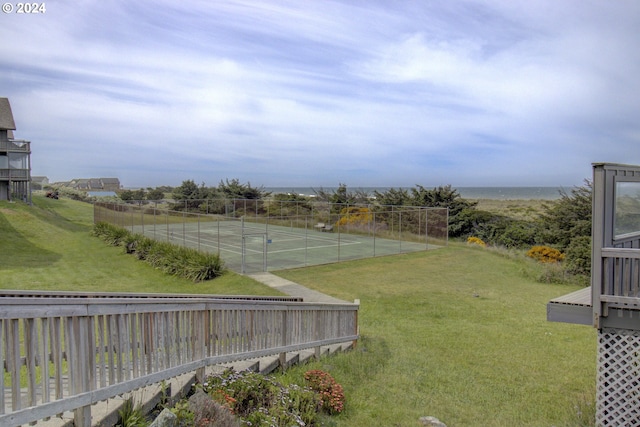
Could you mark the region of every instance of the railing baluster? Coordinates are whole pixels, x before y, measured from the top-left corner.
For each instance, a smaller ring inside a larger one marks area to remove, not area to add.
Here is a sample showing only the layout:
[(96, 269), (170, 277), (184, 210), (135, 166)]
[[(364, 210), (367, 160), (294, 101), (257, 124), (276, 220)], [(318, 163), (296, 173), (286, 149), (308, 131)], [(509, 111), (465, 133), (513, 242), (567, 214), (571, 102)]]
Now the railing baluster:
[(51, 398), (50, 380), (49, 363), (50, 346), (49, 335), (49, 318), (41, 318), (40, 327), (41, 343), (42, 343), (40, 360), (41, 372), (41, 378), (42, 396), (43, 402), (49, 402)]
[(0, 366), (1, 370), (0, 381), (0, 415), (5, 413), (5, 361), (5, 351), (7, 350), (7, 346), (5, 344), (5, 334), (6, 320), (0, 318)]
[(101, 315), (97, 317), (97, 341), (98, 363), (98, 367), (99, 387), (105, 387), (107, 383), (107, 377), (106, 358), (107, 350), (105, 340), (105, 334), (107, 333), (105, 329), (105, 316)]
[(132, 372), (133, 378), (139, 377), (139, 352), (140, 346), (138, 340), (138, 316), (136, 312), (130, 315), (129, 328), (130, 328), (131, 344), (131, 358)]
[(62, 361), (63, 359), (60, 327), (61, 319), (60, 317), (55, 317), (51, 319), (50, 326), (50, 332), (52, 347), (52, 359), (55, 378), (54, 380), (55, 384), (55, 399), (63, 399), (63, 377), (64, 371)]
[(24, 335), (26, 362), (27, 384), (27, 402), (28, 406), (34, 406), (37, 402), (36, 393), (37, 395), (36, 368), (36, 359), (38, 356), (37, 347), (38, 349), (38, 342), (35, 319), (31, 318), (32, 319), (24, 319)]

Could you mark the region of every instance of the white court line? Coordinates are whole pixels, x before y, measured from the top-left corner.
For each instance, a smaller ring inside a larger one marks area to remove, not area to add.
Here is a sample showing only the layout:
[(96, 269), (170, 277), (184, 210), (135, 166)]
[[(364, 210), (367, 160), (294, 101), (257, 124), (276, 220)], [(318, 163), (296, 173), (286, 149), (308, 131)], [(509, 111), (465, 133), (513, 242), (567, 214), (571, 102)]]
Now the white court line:
[(350, 242), (350, 243), (330, 245), (320, 246), (313, 246), (305, 248), (298, 248), (278, 250), (268, 250), (268, 253), (271, 254), (289, 252), (301, 251), (308, 250), (320, 249), (329, 248), (335, 248), (339, 246), (354, 245), (363, 244), (360, 242)]
[[(328, 245), (299, 247), (279, 250), (271, 250), (267, 249), (267, 253), (275, 254), (280, 253), (329, 248), (343, 246), (364, 244), (362, 241), (329, 239), (321, 237), (312, 237), (309, 240), (332, 242), (332, 244)], [(210, 239), (200, 237), (200, 246), (227, 252), (237, 255), (242, 255), (242, 246), (240, 246), (224, 242), (220, 242), (214, 237), (218, 235), (217, 231), (211, 232), (203, 232), (201, 229), (200, 234), (204, 233), (214, 236)], [(189, 237), (181, 234), (177, 236), (170, 232), (170, 239), (167, 241), (186, 242), (193, 244), (192, 248), (196, 248), (198, 244), (198, 238)], [(292, 237), (291, 239), (277, 239), (277, 242), (287, 242), (297, 240), (304, 240), (308, 236), (282, 232), (276, 232), (273, 234), (279, 234)], [(256, 250), (245, 246), (246, 252), (258, 254), (264, 253), (262, 249)], [(159, 233), (155, 231), (162, 236), (167, 237), (166, 229)], [(274, 240), (269, 234), (266, 235), (269, 239)], [(241, 235), (237, 234), (228, 234), (231, 235), (237, 235), (241, 240)]]

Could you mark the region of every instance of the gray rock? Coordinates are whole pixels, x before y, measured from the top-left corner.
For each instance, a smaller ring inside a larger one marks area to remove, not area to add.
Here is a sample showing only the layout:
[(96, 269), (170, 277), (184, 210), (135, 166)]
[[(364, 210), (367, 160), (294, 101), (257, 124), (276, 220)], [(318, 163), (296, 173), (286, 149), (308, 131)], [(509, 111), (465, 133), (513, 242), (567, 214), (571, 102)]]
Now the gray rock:
[(443, 423), (437, 418), (432, 416), (424, 416), (419, 419), (422, 424), (423, 425), (429, 427), (448, 427)]
[(177, 416), (168, 409), (164, 409), (153, 422), (149, 427), (177, 427)]

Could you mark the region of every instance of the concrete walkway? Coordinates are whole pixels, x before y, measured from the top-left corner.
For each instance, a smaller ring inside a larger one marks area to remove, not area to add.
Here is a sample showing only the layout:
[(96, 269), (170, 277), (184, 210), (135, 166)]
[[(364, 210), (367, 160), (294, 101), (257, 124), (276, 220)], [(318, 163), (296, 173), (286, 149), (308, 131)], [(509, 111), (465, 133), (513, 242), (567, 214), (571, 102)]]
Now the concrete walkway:
[(288, 295), (303, 298), (304, 302), (337, 303), (350, 303), (347, 301), (341, 300), (324, 294), (307, 288), (294, 282), (288, 280), (267, 272), (259, 272), (261, 273), (248, 274), (247, 276), (270, 287), (278, 290)]

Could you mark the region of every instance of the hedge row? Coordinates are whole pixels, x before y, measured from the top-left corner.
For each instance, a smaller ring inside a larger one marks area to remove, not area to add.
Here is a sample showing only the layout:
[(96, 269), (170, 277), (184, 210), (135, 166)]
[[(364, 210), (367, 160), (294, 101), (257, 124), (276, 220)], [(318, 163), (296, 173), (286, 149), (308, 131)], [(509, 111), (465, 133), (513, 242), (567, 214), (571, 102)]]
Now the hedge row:
[(224, 264), (218, 255), (201, 252), (197, 250), (165, 242), (156, 241), (139, 234), (132, 233), (127, 230), (105, 222), (99, 222), (94, 225), (92, 234), (111, 245), (124, 247), (126, 253), (131, 254), (168, 274), (174, 275), (198, 282), (213, 279), (223, 274), (225, 269)]

